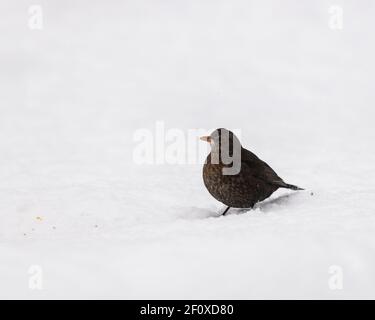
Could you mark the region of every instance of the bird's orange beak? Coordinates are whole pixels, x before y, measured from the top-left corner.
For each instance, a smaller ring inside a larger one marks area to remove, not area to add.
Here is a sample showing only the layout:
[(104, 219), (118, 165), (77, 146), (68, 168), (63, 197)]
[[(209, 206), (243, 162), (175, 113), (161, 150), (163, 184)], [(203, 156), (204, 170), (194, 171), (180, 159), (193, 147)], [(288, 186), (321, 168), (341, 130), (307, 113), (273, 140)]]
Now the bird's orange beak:
[(211, 136), (203, 136), (199, 138), (201, 139), (199, 140), (205, 141), (209, 143), (211, 143)]

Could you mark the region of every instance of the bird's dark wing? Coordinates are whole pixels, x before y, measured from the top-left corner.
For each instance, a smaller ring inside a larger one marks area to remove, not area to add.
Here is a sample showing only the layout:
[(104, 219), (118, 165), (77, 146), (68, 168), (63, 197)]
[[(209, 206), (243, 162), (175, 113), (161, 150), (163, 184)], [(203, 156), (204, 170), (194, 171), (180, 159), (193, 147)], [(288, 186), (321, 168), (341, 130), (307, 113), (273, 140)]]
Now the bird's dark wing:
[(248, 150), (243, 148), (241, 155), (241, 159), (242, 165), (246, 165), (246, 172), (250, 173), (254, 177), (265, 182), (265, 183), (281, 187), (285, 186), (285, 183), (268, 164), (260, 159), (254, 154)]

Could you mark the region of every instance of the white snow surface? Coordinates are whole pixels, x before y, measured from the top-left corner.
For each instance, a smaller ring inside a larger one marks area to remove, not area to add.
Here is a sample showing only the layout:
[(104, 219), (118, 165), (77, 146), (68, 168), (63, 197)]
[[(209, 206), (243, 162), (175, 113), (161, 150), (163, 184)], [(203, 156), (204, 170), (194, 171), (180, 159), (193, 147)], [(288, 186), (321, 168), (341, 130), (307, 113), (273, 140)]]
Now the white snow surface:
[[(144, 0), (130, 1), (42, 0), (44, 30), (30, 30), (27, 25), (29, 1), (1, 0), (0, 9), (0, 298), (39, 299), (43, 298), (188, 299), (375, 298), (375, 165), (374, 86), (375, 60), (374, 27), (375, 4), (373, 0), (334, 1), (344, 9), (344, 29), (335, 31), (329, 28), (331, 1), (263, 0), (200, 1)], [(241, 129), (242, 144), (270, 164), (285, 181), (307, 188), (303, 192), (277, 191), (272, 197), (246, 212), (234, 210), (226, 217), (217, 216), (224, 206), (211, 197), (203, 185), (201, 174), (204, 154), (196, 164), (139, 165), (133, 162), (134, 132), (142, 127), (154, 131), (156, 121), (164, 121), (166, 129), (210, 129), (220, 127)], [(29, 289), (29, 267), (39, 265), (43, 272), (43, 290)], [(343, 289), (330, 290), (330, 266), (339, 266), (343, 272)]]

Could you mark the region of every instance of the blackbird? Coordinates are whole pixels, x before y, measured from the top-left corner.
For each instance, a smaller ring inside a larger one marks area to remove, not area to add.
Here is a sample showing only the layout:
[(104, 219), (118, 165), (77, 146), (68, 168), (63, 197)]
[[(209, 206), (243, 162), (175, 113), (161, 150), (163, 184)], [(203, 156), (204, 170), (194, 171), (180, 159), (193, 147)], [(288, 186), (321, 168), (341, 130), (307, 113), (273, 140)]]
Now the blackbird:
[(285, 183), (268, 164), (263, 161), (250, 151), (242, 147), (238, 138), (230, 131), (223, 128), (218, 128), (209, 136), (200, 137), (200, 139), (209, 143), (211, 147), (211, 151), (207, 158), (203, 168), (203, 178), (205, 186), (213, 197), (227, 206), (223, 214), (224, 216), (231, 207), (236, 208), (252, 208), (256, 203), (266, 199), (279, 188), (284, 188), (294, 190), (305, 190), (294, 185)]

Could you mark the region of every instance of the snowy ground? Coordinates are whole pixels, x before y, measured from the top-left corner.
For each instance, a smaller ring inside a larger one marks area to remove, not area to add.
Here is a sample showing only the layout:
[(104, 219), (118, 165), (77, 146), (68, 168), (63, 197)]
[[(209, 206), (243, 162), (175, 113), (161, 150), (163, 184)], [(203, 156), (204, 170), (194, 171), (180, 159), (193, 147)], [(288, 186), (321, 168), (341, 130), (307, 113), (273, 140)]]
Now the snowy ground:
[[(207, 299), (292, 298), (375, 298), (375, 154), (374, 99), (375, 45), (373, 40), (375, 4), (372, 0), (334, 1), (344, 9), (344, 27), (341, 31), (329, 28), (331, 1), (238, 1), (175, 1), (169, 0), (113, 1), (39, 1), (44, 13), (44, 30), (29, 30), (28, 6), (36, 2), (1, 0), (0, 8), (0, 298), (203, 298)], [(182, 130), (223, 127), (240, 129), (244, 145), (270, 164), (286, 181), (307, 188), (304, 192), (279, 191), (248, 213), (233, 212), (226, 217), (216, 217), (223, 207), (208, 194), (201, 179), (202, 156), (199, 163), (181, 165), (138, 165), (133, 162), (134, 132), (142, 127), (154, 131), (156, 121), (163, 121), (167, 129), (177, 128)], [(343, 289), (330, 290), (330, 266), (338, 266), (343, 273)], [(31, 290), (29, 284), (33, 264), (42, 271), (42, 290)]]

